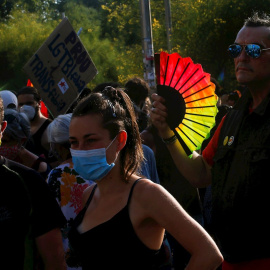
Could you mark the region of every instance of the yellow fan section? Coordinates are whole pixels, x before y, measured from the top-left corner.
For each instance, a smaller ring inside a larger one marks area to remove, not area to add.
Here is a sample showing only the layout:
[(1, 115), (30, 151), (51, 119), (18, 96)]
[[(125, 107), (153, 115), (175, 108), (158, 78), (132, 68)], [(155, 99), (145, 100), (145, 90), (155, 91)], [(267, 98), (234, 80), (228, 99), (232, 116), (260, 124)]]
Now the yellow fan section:
[[(191, 96), (187, 96), (185, 99), (185, 93), (183, 96), (186, 103), (186, 112), (183, 120), (175, 130), (179, 135), (185, 143), (190, 150), (192, 152), (200, 149), (203, 142), (206, 139), (210, 136), (210, 130), (214, 127), (215, 123), (215, 117), (218, 111), (216, 105), (218, 97), (215, 94), (215, 85), (209, 81), (208, 85), (211, 85), (203, 90)], [(191, 89), (190, 93), (191, 92), (195, 89)]]

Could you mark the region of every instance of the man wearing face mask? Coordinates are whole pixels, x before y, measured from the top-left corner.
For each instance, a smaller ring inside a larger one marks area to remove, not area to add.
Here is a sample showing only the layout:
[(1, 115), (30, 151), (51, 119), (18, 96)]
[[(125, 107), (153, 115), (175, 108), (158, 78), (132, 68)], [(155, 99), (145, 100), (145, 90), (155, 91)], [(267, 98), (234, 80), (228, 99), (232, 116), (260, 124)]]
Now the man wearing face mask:
[(49, 144), (47, 140), (46, 131), (48, 126), (52, 120), (44, 116), (41, 112), (41, 108), (40, 101), (41, 103), (41, 98), (36, 88), (27, 86), (20, 89), (17, 93), (19, 111), (25, 113), (30, 121), (31, 125), (31, 139), (26, 146), (27, 149), (39, 156), (44, 156), (50, 164), (56, 161), (48, 156), (49, 148)]

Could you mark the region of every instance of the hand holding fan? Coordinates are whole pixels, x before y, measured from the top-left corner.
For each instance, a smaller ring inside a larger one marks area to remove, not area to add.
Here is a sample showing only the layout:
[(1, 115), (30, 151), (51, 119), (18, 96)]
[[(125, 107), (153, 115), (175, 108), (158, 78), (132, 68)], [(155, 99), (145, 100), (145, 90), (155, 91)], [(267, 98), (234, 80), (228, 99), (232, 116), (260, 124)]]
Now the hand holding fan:
[(165, 99), (168, 112), (168, 117), (167, 121), (169, 126), (174, 132), (185, 151), (189, 157), (192, 153), (192, 152), (201, 148), (203, 141), (209, 137), (210, 131), (215, 124), (215, 117), (218, 111), (216, 105), (217, 101), (217, 97), (215, 93), (215, 86), (210, 80), (210, 74), (204, 72), (200, 64), (194, 64), (190, 57), (182, 58), (178, 53), (169, 54), (165, 52), (161, 52), (160, 54), (155, 54), (155, 64), (157, 84), (157, 93)]

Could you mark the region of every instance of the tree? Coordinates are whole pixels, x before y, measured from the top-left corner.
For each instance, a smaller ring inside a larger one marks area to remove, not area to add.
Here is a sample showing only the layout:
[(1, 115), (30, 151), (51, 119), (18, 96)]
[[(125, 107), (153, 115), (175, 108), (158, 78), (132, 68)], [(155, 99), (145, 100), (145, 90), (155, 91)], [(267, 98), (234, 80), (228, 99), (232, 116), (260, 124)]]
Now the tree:
[(0, 64), (1, 62), (0, 71), (0, 88), (10, 89), (16, 91), (20, 88), (25, 85), (27, 80), (26, 75), (22, 71), (22, 67), (45, 40), (52, 31), (56, 25), (56, 21), (44, 24), (44, 23), (39, 22), (38, 16), (27, 12), (22, 13), (21, 11), (14, 11), (8, 21), (0, 23)]
[[(68, 18), (76, 31), (83, 27), (80, 37), (97, 67), (99, 73), (90, 84), (91, 87), (100, 82), (115, 80), (123, 84), (130, 76), (139, 76), (143, 78), (141, 14), (138, 0), (61, 0), (57, 1), (51, 0), (42, 1), (34, 0), (0, 0), (1, 13), (0, 24), (0, 58), (1, 62), (0, 87), (5, 84), (12, 85), (20, 84), (24, 75), (21, 71), (23, 65), (33, 53), (45, 40), (60, 21), (62, 11)], [(171, 0), (172, 24), (172, 52), (177, 52), (183, 57), (191, 57), (195, 63), (200, 63), (205, 70), (217, 79), (221, 71), (225, 71), (225, 77), (221, 84), (228, 91), (235, 88), (237, 84), (234, 76), (233, 61), (228, 57), (227, 52), (228, 45), (234, 42), (236, 34), (242, 25), (245, 18), (251, 14), (252, 10), (264, 11), (270, 13), (269, 0)], [(154, 52), (167, 51), (164, 5), (164, 0), (150, 1), (151, 6)], [(15, 75), (17, 82), (13, 81)]]
[(0, 16), (1, 20), (3, 20), (7, 18), (11, 11), (13, 7), (15, 2), (17, 1), (13, 0), (8, 1), (4, 0), (0, 0)]
[(0, 17), (2, 21), (4, 21), (8, 19), (10, 14), (14, 11), (17, 10), (21, 10), (21, 12), (27, 12), (34, 13), (39, 16), (40, 20), (44, 21), (58, 18), (60, 13), (62, 12), (63, 5), (65, 4), (67, 0), (47, 0), (43, 1), (35, 0), (0, 0)]
[(186, 0), (182, 1), (172, 0), (173, 20), (173, 32), (174, 50), (180, 53), (183, 57), (190, 56), (194, 62), (200, 63), (206, 72), (217, 78), (221, 71), (225, 70), (225, 78), (221, 83), (225, 90), (230, 91), (238, 86), (234, 74), (233, 62), (229, 57), (227, 53), (227, 49), (230, 44), (234, 42), (237, 33), (242, 26), (245, 19), (250, 16), (253, 10), (270, 12), (269, 1), (267, 0), (258, 1), (246, 0), (208, 0), (204, 1), (198, 0)]

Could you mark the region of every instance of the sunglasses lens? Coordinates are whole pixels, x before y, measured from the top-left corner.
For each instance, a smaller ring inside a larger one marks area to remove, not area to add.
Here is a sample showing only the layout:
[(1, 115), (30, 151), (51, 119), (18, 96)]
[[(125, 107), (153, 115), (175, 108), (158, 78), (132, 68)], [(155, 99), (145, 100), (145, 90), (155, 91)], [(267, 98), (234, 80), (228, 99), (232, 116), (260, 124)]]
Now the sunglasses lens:
[(245, 50), (248, 55), (253, 58), (257, 58), (259, 57), (261, 53), (261, 49), (259, 45), (255, 44), (248, 44), (247, 46), (246, 44)]
[(238, 57), (242, 50), (242, 47), (240, 45), (234, 44), (232, 45), (230, 45), (228, 49), (229, 55), (233, 58), (234, 58)]

